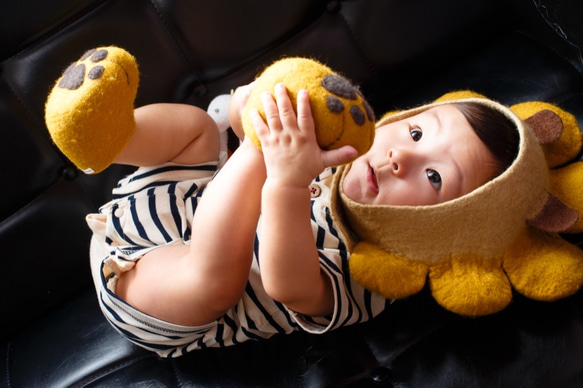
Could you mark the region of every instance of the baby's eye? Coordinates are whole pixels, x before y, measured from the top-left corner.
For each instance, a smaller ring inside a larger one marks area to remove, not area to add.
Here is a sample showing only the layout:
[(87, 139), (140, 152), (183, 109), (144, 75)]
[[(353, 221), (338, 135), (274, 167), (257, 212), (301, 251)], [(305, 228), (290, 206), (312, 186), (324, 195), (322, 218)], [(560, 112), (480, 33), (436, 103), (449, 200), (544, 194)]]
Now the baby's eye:
[(422, 139), (423, 134), (422, 130), (416, 127), (410, 129), (410, 134), (412, 138), (415, 142), (417, 142)]
[(426, 173), (429, 181), (432, 186), (437, 190), (441, 189), (442, 179), (440, 175), (437, 171), (429, 169)]

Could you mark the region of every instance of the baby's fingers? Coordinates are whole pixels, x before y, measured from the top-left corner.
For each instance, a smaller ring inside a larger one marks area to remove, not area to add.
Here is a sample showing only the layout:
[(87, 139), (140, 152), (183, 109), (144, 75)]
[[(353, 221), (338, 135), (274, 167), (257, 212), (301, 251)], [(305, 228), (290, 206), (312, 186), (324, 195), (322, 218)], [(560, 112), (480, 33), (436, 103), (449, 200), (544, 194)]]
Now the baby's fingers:
[(347, 145), (337, 149), (326, 151), (322, 155), (322, 162), (325, 167), (337, 166), (348, 162), (352, 159), (358, 157), (358, 151), (353, 147)]
[(274, 92), (276, 98), (279, 117), (283, 128), (293, 129), (297, 128), (297, 123), (295, 111), (289, 96), (286, 88), (284, 84), (279, 83), (275, 85)]
[(269, 134), (269, 128), (259, 113), (256, 109), (252, 109), (249, 111), (249, 115), (256, 134), (260, 141), (267, 135)]
[(314, 118), (313, 118), (307, 90), (303, 89), (298, 92), (297, 99), (297, 122), (298, 126), (301, 131), (306, 132), (313, 133), (315, 129)]
[(263, 92), (261, 95), (261, 99), (263, 106), (264, 111), (267, 125), (271, 131), (278, 131), (282, 129), (282, 123), (280, 119), (280, 114), (276, 103), (273, 98), (269, 92)]

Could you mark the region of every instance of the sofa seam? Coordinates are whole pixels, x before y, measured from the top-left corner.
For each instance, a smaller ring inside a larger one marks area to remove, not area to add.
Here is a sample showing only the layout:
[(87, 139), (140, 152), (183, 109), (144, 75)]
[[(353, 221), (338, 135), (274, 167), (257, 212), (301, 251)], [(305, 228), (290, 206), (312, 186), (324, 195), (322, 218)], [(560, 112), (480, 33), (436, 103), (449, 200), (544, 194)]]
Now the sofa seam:
[(10, 369), (10, 355), (12, 347), (12, 343), (10, 340), (7, 344), (5, 359), (6, 359), (6, 366), (5, 370), (6, 376), (6, 380), (7, 388), (11, 388)]
[(18, 103), (22, 108), (27, 117), (31, 120), (33, 124), (40, 128), (46, 129), (45, 122), (39, 122), (38, 118), (33, 114), (33, 112), (28, 105), (24, 103), (24, 101), (16, 91), (17, 90), (12, 83), (10, 78), (5, 76), (4, 67), (4, 61), (1, 66), (2, 68), (2, 78), (10, 91), (10, 92), (14, 97)]
[(163, 27), (165, 32), (170, 39), (173, 45), (177, 51), (184, 62), (190, 70), (194, 76), (197, 83), (203, 83), (202, 78), (200, 75), (200, 66), (193, 61), (187, 54), (183, 48), (183, 46), (168, 22), (164, 14), (155, 3), (154, 0), (149, 0), (150, 5), (158, 17), (160, 23)]
[[(385, 368), (390, 371), (393, 370), (394, 364), (406, 353), (417, 346), (422, 341), (433, 336), (452, 322), (448, 320), (432, 326), (426, 330), (401, 344), (397, 346), (392, 347), (393, 350), (389, 357), (378, 357), (378, 352), (376, 352), (370, 344), (369, 338), (365, 336), (363, 341), (369, 349), (370, 353), (375, 359), (378, 368)], [(395, 382), (392, 377), (388, 380), (394, 384)]]
[(24, 212), (29, 208), (35, 204), (40, 201), (44, 194), (48, 192), (60, 179), (59, 178), (46, 186), (37, 191), (36, 194), (31, 197), (30, 200), (24, 202), (22, 206), (20, 206), (17, 210), (10, 214), (5, 218), (0, 220), (0, 230), (3, 225), (7, 223), (11, 220), (17, 217)]
[(184, 387), (183, 380), (180, 378), (176, 364), (174, 360), (170, 360), (170, 362), (172, 369), (173, 374), (178, 387), (180, 387), (178, 388)]
[(571, 41), (567, 33), (563, 29), (560, 23), (555, 20), (551, 20), (552, 18), (549, 12), (548, 7), (539, 0), (533, 0), (537, 11), (541, 16), (547, 25), (576, 52), (577, 59), (583, 69), (583, 51), (581, 47), (577, 44), (572, 42)]
[[(559, 59), (571, 69), (581, 76), (583, 76), (583, 63), (581, 68), (580, 68), (572, 63), (572, 59), (564, 55), (553, 46), (544, 42), (540, 40), (535, 36), (527, 31), (519, 30), (515, 33), (530, 40), (531, 43), (539, 47), (543, 47), (547, 50), (554, 55), (555, 58)], [(562, 38), (557, 34), (557, 35), (562, 41)]]
[(341, 19), (347, 30), (350, 36), (356, 47), (360, 57), (368, 70), (370, 71), (372, 77), (378, 79), (378, 73), (376, 67), (372, 63), (370, 59), (366, 54), (361, 44), (361, 41), (357, 37), (353, 29), (342, 12), (342, 7), (337, 13), (341, 15)]
[(115, 365), (107, 367), (106, 369), (96, 371), (87, 376), (83, 378), (78, 382), (71, 385), (71, 387), (84, 387), (91, 383), (95, 382), (100, 379), (109, 375), (113, 372), (120, 370), (128, 366), (142, 361), (149, 358), (154, 357), (150, 354), (145, 354), (139, 357), (130, 359), (120, 363), (116, 363)]
[(18, 57), (26, 53), (50, 38), (57, 35), (60, 32), (71, 26), (74, 22), (79, 20), (101, 7), (105, 4), (113, 0), (102, 0), (93, 5), (82, 9), (64, 20), (51, 27), (34, 39), (26, 46), (6, 58), (3, 59), (2, 63), (5, 63), (13, 58)]

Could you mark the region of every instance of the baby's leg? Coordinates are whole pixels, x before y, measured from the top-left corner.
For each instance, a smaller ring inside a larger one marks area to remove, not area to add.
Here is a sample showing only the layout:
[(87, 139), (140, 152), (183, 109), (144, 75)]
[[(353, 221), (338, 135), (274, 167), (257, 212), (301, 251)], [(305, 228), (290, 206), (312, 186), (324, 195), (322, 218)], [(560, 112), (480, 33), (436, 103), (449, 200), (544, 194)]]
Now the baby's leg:
[(149, 165), (172, 161), (178, 163), (199, 163), (218, 159), (219, 135), (212, 119), (203, 111), (197, 108), (185, 106), (157, 105), (134, 111), (134, 103), (139, 81), (138, 67), (134, 57), (124, 50), (116, 47), (101, 47), (86, 52), (79, 60), (71, 64), (54, 86), (47, 99), (45, 110), (45, 123), (54, 142), (68, 159), (86, 173), (98, 173), (114, 162), (136, 165)]
[(134, 111), (136, 126), (135, 132), (129, 142), (113, 162), (138, 166), (150, 166), (170, 162), (181, 164), (197, 164), (205, 162), (218, 160), (220, 144), (219, 132), (216, 124), (210, 116), (203, 110), (194, 106), (182, 104), (159, 104), (145, 105)]
[(132, 270), (122, 274), (117, 283), (116, 294), (139, 310), (154, 317), (174, 323), (191, 326), (209, 323), (217, 319), (240, 300), (246, 286), (252, 261), (256, 230), (260, 212), (261, 189), (265, 180), (265, 168), (262, 155), (251, 142), (245, 141), (236, 151), (207, 188), (197, 207), (192, 224), (191, 245), (160, 247), (146, 254)]
[[(212, 258), (217, 265), (223, 262), (219, 271), (211, 271), (209, 267), (202, 264), (211, 257), (204, 257), (202, 251), (198, 257), (193, 255), (189, 245), (165, 246), (151, 251), (138, 261), (135, 267), (130, 271), (123, 273), (118, 280), (115, 293), (120, 297), (139, 310), (158, 319), (187, 326), (201, 326), (216, 320), (240, 300), (243, 291), (233, 286), (240, 284), (241, 280), (233, 281), (236, 271), (228, 264), (230, 260), (221, 260), (221, 258)], [(238, 278), (247, 280), (249, 271), (248, 266), (237, 274)]]

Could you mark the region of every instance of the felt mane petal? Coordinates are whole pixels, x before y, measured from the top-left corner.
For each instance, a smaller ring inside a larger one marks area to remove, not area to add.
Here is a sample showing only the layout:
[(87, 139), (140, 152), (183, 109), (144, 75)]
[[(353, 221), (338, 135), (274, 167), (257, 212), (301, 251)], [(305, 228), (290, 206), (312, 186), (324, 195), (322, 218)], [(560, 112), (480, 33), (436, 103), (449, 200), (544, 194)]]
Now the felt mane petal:
[(429, 275), (432, 293), (436, 301), (446, 309), (455, 313), (466, 316), (480, 316), (495, 313), (505, 308), (510, 302), (512, 298), (512, 291), (510, 283), (502, 268), (502, 259), (486, 259), (481, 257), (469, 254), (457, 256), (439, 263), (431, 267)]
[(361, 284), (366, 284), (367, 289), (380, 294), (389, 299), (395, 299), (407, 297), (419, 292), (424, 287), (428, 271), (428, 267), (423, 263), (388, 253), (373, 244), (366, 242), (361, 242), (356, 245), (349, 261), (351, 274), (355, 281)]
[(564, 231), (571, 233), (579, 233), (583, 232), (583, 207), (583, 190), (580, 189), (583, 187), (583, 162), (578, 162), (556, 169), (550, 170), (550, 192), (568, 206), (579, 214), (579, 218), (576, 223)]
[(556, 234), (548, 234), (536, 229), (530, 228), (516, 240), (506, 253), (504, 257), (504, 268), (514, 288), (522, 294), (532, 299), (544, 301), (553, 301), (574, 294), (583, 284), (583, 251), (574, 245), (569, 243)]

